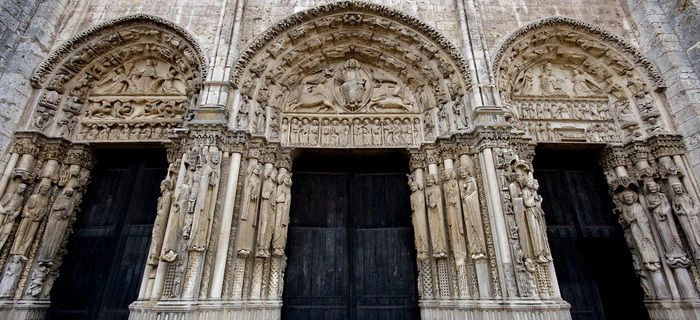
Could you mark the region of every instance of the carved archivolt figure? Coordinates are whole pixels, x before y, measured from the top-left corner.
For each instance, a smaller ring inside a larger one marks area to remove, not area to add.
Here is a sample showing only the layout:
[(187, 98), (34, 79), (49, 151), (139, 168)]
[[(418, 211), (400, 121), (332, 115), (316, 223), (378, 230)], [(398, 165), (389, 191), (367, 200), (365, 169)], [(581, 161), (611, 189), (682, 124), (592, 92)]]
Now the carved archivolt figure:
[(479, 200), (476, 180), (471, 175), (471, 169), (465, 166), (459, 169), (460, 177), (459, 184), (461, 196), (464, 220), (467, 234), (467, 241), (472, 259), (478, 259), (485, 258), (486, 253)]
[(450, 239), (452, 246), (454, 256), (458, 262), (462, 261), (463, 262), (466, 257), (465, 239), (463, 231), (460, 192), (458, 183), (455, 179), (455, 174), (454, 170), (445, 170), (443, 187), (445, 195), (446, 217), (449, 230)]
[(679, 181), (671, 184), (673, 192), (672, 202), (673, 208), (684, 231), (694, 254), (694, 259), (700, 259), (700, 208), (684, 189), (682, 184)]
[(530, 178), (526, 175), (522, 175), (519, 179), (528, 233), (530, 238), (534, 258), (541, 263), (552, 261), (551, 255), (547, 241), (543, 210), (541, 208), (541, 196), (536, 193), (536, 191), (534, 179)]
[(672, 211), (670, 203), (665, 194), (661, 193), (658, 184), (653, 181), (648, 181), (645, 186), (647, 193), (645, 197), (647, 207), (654, 218), (660, 234), (663, 245), (665, 249), (665, 255), (670, 265), (676, 267), (683, 266), (687, 266), (688, 260), (682, 248), (682, 244), (672, 217)]
[(273, 251), (273, 255), (278, 256), (283, 256), (286, 243), (289, 221), (289, 213), (291, 201), (291, 195), (292, 175), (289, 173), (280, 172), (278, 180), (278, 185), (276, 191), (276, 203), (275, 226), (272, 242)]
[(248, 174), (244, 182), (244, 189), (240, 213), (239, 236), (237, 252), (242, 256), (247, 256), (252, 252), (254, 233), (254, 228), (257, 221), (257, 212), (261, 187), (260, 171), (262, 167), (257, 163), (251, 163), (248, 169)]
[(443, 258), (447, 256), (443, 211), (442, 206), (442, 198), (440, 188), (436, 183), (436, 177), (433, 175), (428, 175), (426, 179), (426, 188), (425, 190), (428, 207), (428, 216), (433, 252), (433, 256), (437, 258)]
[(275, 225), (276, 211), (277, 172), (274, 168), (270, 168), (264, 173), (265, 179), (262, 185), (260, 215), (260, 220), (257, 241), (258, 250), (256, 254), (257, 257), (269, 257), (270, 255), (269, 250)]
[(11, 297), (14, 293), (14, 289), (19, 278), (22, 272), (23, 263), (27, 260), (24, 256), (19, 255), (15, 255), (10, 258), (0, 283), (0, 297)]
[(17, 186), (14, 192), (6, 193), (0, 201), (0, 250), (2, 249), (9, 236), (17, 218), (21, 211), (24, 198), (24, 193), (26, 189), (26, 184), (20, 182)]
[(624, 227), (628, 228), (639, 252), (642, 260), (645, 266), (648, 270), (655, 271), (660, 268), (660, 264), (659, 255), (655, 245), (647, 217), (642, 206), (637, 201), (638, 197), (636, 193), (630, 190), (625, 190), (619, 195), (622, 202), (621, 218), (620, 220)]
[(56, 197), (50, 212), (47, 225), (41, 242), (41, 246), (37, 254), (37, 261), (52, 262), (64, 237), (65, 232), (68, 226), (73, 209), (74, 195), (74, 190), (70, 188), (66, 188)]
[(410, 178), (409, 182), (409, 186), (412, 193), (411, 194), (410, 199), (412, 211), (412, 221), (415, 232), (415, 243), (417, 251), (417, 257), (420, 261), (429, 258), (428, 229), (426, 218), (426, 207), (425, 196), (420, 184), (416, 181)]
[(51, 183), (49, 179), (44, 179), (39, 184), (37, 192), (29, 197), (21, 215), (22, 218), (20, 222), (10, 254), (17, 255), (26, 256), (27, 251), (30, 246), (38, 228), (40, 222), (43, 218), (47, 210)]

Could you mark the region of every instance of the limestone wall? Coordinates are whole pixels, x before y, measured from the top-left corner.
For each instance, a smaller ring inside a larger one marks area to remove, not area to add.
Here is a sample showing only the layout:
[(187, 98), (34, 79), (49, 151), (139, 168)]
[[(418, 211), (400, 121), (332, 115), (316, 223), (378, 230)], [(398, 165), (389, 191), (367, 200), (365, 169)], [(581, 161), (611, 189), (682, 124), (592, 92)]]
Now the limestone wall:
[(0, 153), (4, 153), (19, 119), (31, 93), (31, 88), (28, 80), (35, 68), (46, 56), (50, 47), (55, 43), (56, 21), (62, 12), (64, 7), (70, 4), (70, 0), (43, 1), (38, 0), (15, 0), (0, 2), (0, 84), (0, 137)]

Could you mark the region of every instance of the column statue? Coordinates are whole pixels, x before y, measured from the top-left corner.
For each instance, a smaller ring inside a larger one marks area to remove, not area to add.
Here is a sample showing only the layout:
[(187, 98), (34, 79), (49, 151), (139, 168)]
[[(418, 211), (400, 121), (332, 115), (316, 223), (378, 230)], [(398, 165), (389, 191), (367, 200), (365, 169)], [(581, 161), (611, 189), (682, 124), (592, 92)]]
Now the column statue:
[(247, 256), (251, 253), (253, 245), (254, 229), (256, 225), (258, 205), (261, 188), (260, 171), (260, 165), (256, 162), (250, 164), (248, 168), (248, 173), (244, 182), (244, 187), (241, 204), (240, 214), (239, 235), (237, 253), (242, 256)]
[(645, 197), (647, 208), (654, 218), (660, 234), (663, 245), (665, 249), (665, 255), (667, 260), (671, 266), (676, 267), (687, 266), (689, 262), (682, 248), (682, 244), (672, 217), (672, 208), (665, 194), (660, 192), (660, 188), (656, 182), (652, 181), (647, 181), (645, 185), (647, 193)]
[(426, 222), (426, 205), (424, 192), (419, 182), (418, 182), (410, 178), (409, 185), (411, 192), (410, 200), (412, 211), (412, 221), (415, 232), (415, 243), (417, 251), (417, 258), (420, 260), (424, 260), (429, 257), (427, 225)]
[(436, 183), (436, 177), (433, 175), (428, 175), (426, 179), (426, 188), (425, 190), (428, 207), (428, 217), (433, 253), (434, 258), (443, 258), (447, 256), (446, 242), (444, 224), (442, 205), (442, 198), (440, 188)]
[(454, 170), (444, 170), (444, 177), (443, 188), (444, 192), (446, 209), (446, 217), (449, 230), (449, 234), (454, 255), (457, 261), (463, 261), (466, 257), (466, 251), (464, 233), (462, 223), (462, 212), (459, 185), (455, 178), (455, 174)]
[(283, 256), (286, 243), (289, 221), (289, 215), (291, 200), (291, 194), (292, 176), (290, 173), (280, 172), (278, 180), (278, 185), (276, 191), (276, 204), (275, 227), (272, 241), (273, 255), (278, 256)]
[(472, 259), (478, 259), (485, 258), (486, 254), (484, 235), (482, 224), (480, 207), (476, 180), (472, 176), (471, 169), (465, 166), (460, 168), (459, 172), (460, 176), (459, 184), (461, 195), (464, 223), (465, 223), (467, 240)]
[(31, 245), (33, 239), (37, 231), (40, 221), (42, 220), (46, 213), (48, 205), (48, 200), (50, 193), (51, 183), (48, 178), (44, 178), (39, 184), (37, 192), (29, 197), (24, 207), (21, 215), (21, 219), (15, 238), (13, 245), (10, 251), (10, 255), (17, 255), (26, 256), (27, 251)]
[(26, 184), (20, 182), (17, 186), (14, 192), (6, 193), (0, 201), (0, 250), (3, 248), (9, 236), (17, 218), (21, 212), (24, 199), (24, 193), (26, 189)]
[(659, 255), (655, 245), (647, 217), (642, 206), (637, 202), (638, 196), (633, 190), (624, 190), (620, 195), (620, 199), (622, 203), (621, 215), (620, 220), (623, 227), (629, 229), (634, 243), (635, 243), (645, 267), (651, 271), (657, 271), (660, 267)]
[(73, 210), (74, 194), (74, 190), (70, 188), (64, 188), (60, 194), (55, 199), (50, 211), (48, 220), (44, 234), (37, 255), (37, 260), (43, 262), (52, 262), (60, 246), (69, 223)]
[(672, 192), (673, 190), (672, 203), (673, 210), (676, 214), (683, 230), (685, 233), (693, 253), (696, 260), (700, 260), (700, 208), (684, 189), (682, 184), (679, 181), (671, 184)]
[(277, 173), (274, 168), (270, 168), (264, 173), (265, 179), (262, 185), (260, 215), (260, 221), (258, 231), (257, 244), (258, 250), (256, 254), (257, 257), (269, 257), (270, 255), (269, 249), (271, 244), (272, 234), (274, 231), (276, 215), (276, 190), (278, 185), (277, 182)]

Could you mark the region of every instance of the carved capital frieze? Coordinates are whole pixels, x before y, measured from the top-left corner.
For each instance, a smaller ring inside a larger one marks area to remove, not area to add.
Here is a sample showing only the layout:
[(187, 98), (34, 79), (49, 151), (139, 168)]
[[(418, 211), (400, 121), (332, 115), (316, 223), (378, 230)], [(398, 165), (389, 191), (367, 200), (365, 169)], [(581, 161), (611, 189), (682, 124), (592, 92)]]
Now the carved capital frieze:
[(72, 145), (68, 151), (65, 158), (65, 163), (72, 165), (77, 165), (84, 168), (91, 169), (95, 165), (95, 161), (92, 148), (85, 145)]
[(611, 170), (617, 167), (628, 167), (631, 163), (627, 150), (621, 147), (617, 146), (610, 146), (605, 149), (602, 155), (601, 167), (606, 170)]
[(290, 148), (279, 148), (276, 156), (277, 160), (276, 166), (279, 168), (285, 168), (289, 170), (291, 170), (292, 166), (292, 160), (291, 155), (292, 149)]
[(637, 163), (643, 161), (647, 161), (651, 160), (650, 157), (650, 151), (648, 146), (642, 142), (635, 141), (626, 145), (625, 148), (630, 159), (633, 163)]
[(424, 147), (425, 159), (426, 163), (429, 164), (439, 164), (440, 162), (440, 154), (439, 150), (432, 146), (428, 147)]
[(426, 154), (424, 150), (416, 149), (411, 149), (409, 150), (410, 154), (409, 165), (412, 171), (413, 170), (420, 169), (424, 169), (426, 166)]
[(665, 135), (655, 135), (651, 137), (647, 140), (649, 148), (654, 158), (658, 158), (666, 156), (670, 157), (676, 155), (685, 154), (685, 148), (681, 135), (673, 135), (667, 134)]

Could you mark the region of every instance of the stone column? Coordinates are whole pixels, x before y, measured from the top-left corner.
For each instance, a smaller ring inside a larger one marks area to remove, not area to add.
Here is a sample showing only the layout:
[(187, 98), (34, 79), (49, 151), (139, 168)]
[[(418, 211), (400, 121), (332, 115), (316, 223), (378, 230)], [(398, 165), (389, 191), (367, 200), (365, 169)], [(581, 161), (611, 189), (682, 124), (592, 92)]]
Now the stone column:
[(88, 183), (93, 161), (90, 149), (81, 145), (67, 145), (64, 140), (48, 138), (36, 133), (16, 133), (12, 151), (13, 155), (6, 171), (11, 173), (8, 177), (5, 192), (0, 201), (0, 211), (2, 222), (0, 229), (2, 252), (6, 254), (0, 258), (3, 273), (0, 282), (0, 317), (16, 319), (42, 318), (48, 305), (50, 291), (62, 261), (62, 252), (76, 216), (85, 188)]
[[(610, 187), (615, 197), (616, 211), (625, 231), (626, 239), (632, 251), (633, 262), (646, 298), (645, 303), (652, 319), (682, 318), (687, 319), (697, 319), (698, 302), (697, 273), (697, 263), (688, 253), (692, 253), (692, 244), (686, 233), (682, 239), (680, 230), (685, 219), (684, 214), (679, 215), (674, 209), (683, 211), (682, 201), (691, 212), (698, 195), (690, 179), (687, 184), (682, 182), (686, 167), (682, 160), (683, 150), (682, 144), (674, 142), (675, 138), (659, 136), (655, 136), (646, 141), (629, 142), (625, 147), (611, 147), (606, 150), (602, 161)], [(696, 194), (691, 196), (686, 190)]]

